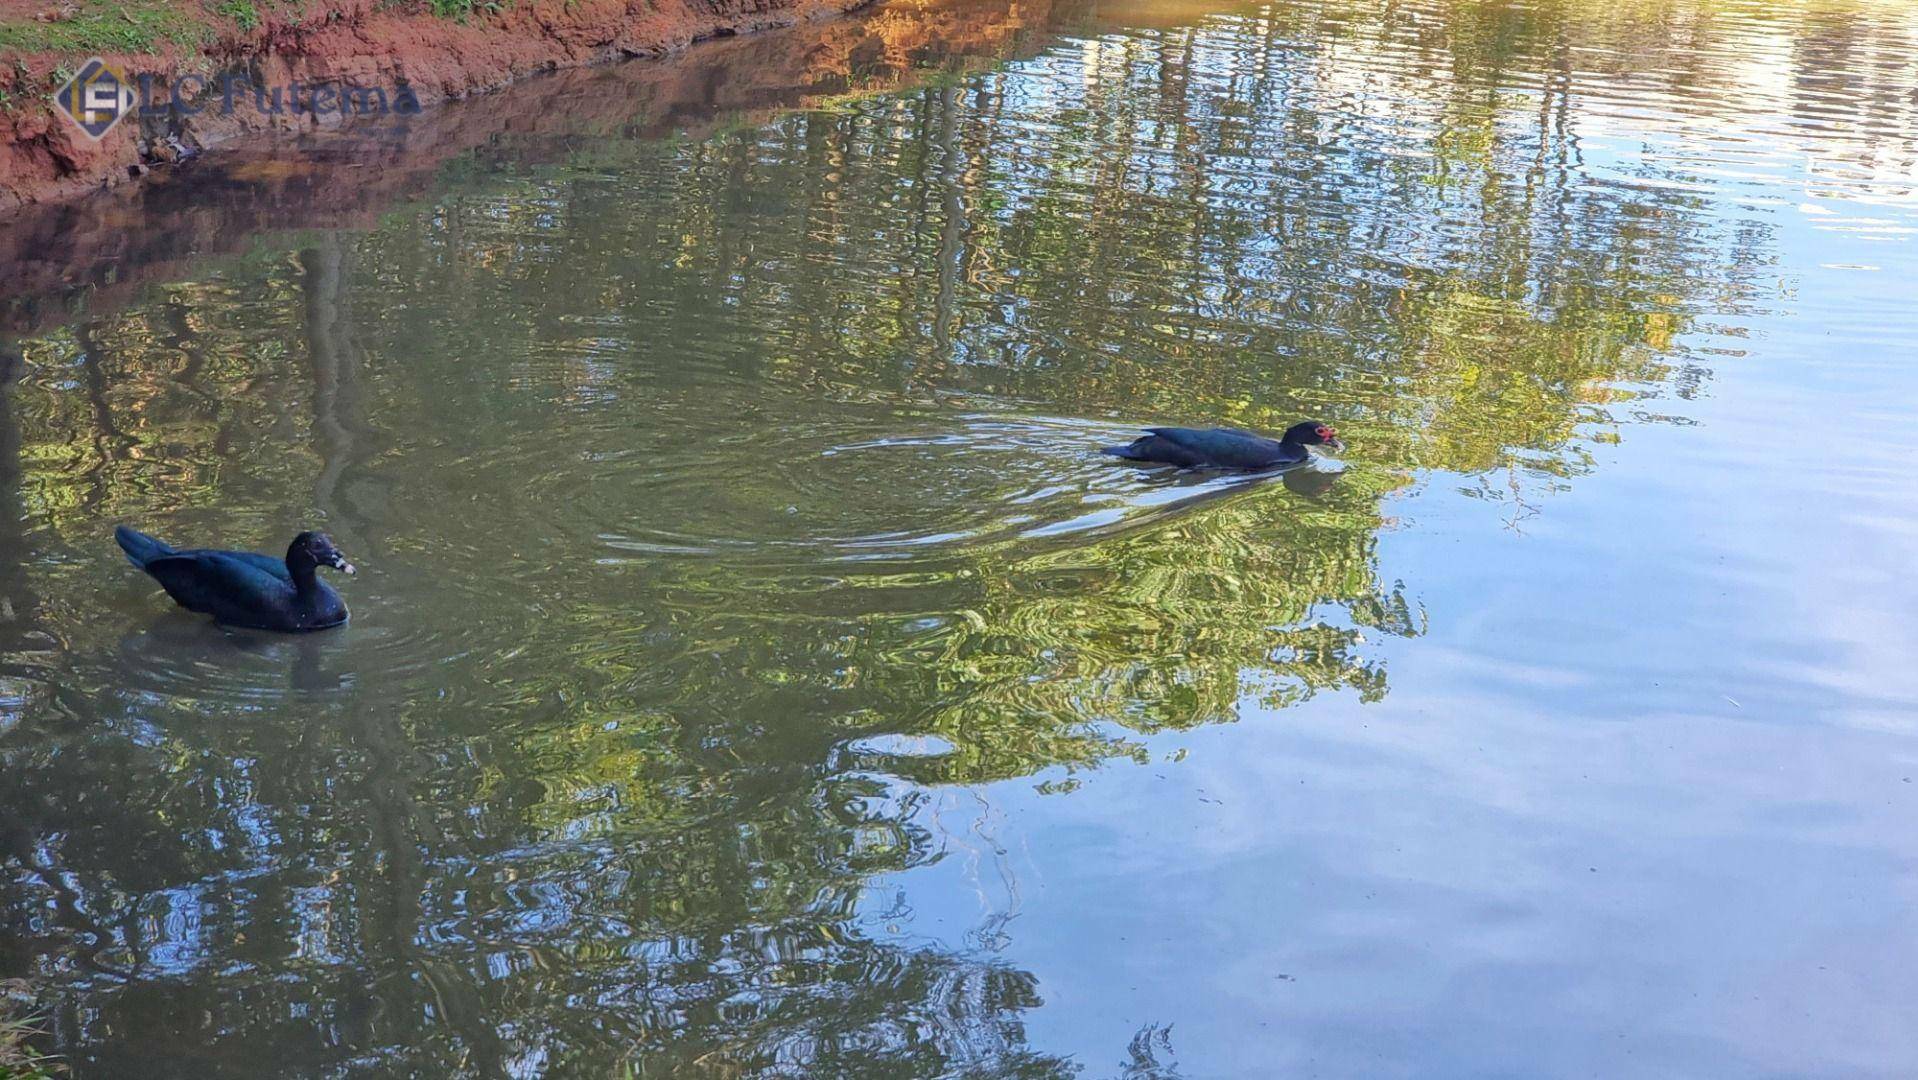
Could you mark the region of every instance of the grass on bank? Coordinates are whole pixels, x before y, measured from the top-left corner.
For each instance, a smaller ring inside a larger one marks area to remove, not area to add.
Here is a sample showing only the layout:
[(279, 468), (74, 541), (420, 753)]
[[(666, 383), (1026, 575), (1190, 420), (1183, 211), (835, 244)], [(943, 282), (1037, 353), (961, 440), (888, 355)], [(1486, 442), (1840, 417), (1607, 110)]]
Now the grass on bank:
[[(193, 0), (46, 0), (45, 11), (63, 14), (50, 22), (31, 17), (0, 21), (0, 54), (52, 53), (69, 55), (75, 65), (92, 55), (110, 53), (163, 53), (169, 46), (188, 51), (212, 42), (228, 24), (242, 31), (252, 31), (264, 21), (259, 0), (208, 0), (208, 7)], [(512, 0), (424, 0), (424, 6), (438, 16), (464, 22), (471, 16), (496, 13), (511, 5)]]
[(31, 19), (0, 22), (0, 52), (72, 54), (76, 62), (98, 53), (155, 53), (168, 44), (190, 49), (212, 39), (215, 28), (204, 11), (195, 4), (155, 0), (88, 0), (77, 5), (70, 16), (50, 22)]

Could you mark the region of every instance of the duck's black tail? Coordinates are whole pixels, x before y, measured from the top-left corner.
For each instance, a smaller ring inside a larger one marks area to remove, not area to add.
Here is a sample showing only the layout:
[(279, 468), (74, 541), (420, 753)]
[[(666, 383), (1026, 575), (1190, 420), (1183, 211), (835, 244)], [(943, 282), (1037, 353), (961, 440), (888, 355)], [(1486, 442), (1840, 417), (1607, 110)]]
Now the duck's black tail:
[(154, 559), (176, 553), (174, 548), (154, 537), (122, 525), (115, 528), (115, 539), (135, 567), (143, 569)]
[(1100, 452), (1104, 454), (1131, 460), (1150, 460), (1140, 456), (1156, 437), (1148, 434), (1127, 444), (1102, 446)]

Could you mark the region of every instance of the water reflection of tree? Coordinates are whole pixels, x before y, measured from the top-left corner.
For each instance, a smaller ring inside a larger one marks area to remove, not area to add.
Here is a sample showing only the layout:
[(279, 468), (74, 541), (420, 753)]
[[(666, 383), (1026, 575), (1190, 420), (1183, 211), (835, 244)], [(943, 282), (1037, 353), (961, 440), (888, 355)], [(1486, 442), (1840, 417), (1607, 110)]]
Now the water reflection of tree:
[[(646, 308), (666, 288), (684, 324), (751, 311), (786, 348), (773, 360), (795, 380), (862, 393), (878, 378), (898, 389), (980, 390), (1127, 412), (1271, 422), (1304, 409), (1343, 408), (1377, 420), (1398, 461), (1476, 469), (1525, 450), (1562, 458), (1598, 382), (1658, 377), (1657, 355), (1701, 299), (1693, 270), (1710, 260), (1716, 289), (1736, 289), (1752, 268), (1751, 243), (1699, 222), (1695, 196), (1581, 184), (1564, 168), (1537, 168), (1540, 153), (1562, 163), (1573, 151), (1560, 121), (1565, 91), (1548, 84), (1534, 115), (1500, 104), (1492, 81), (1500, 72), (1463, 33), (1454, 88), (1430, 105), (1432, 158), (1415, 168), (1391, 150), (1404, 131), (1358, 127), (1334, 143), (1315, 130), (1345, 91), (1329, 72), (1295, 61), (1282, 8), (1258, 28), (1268, 43), (1253, 73), (1224, 84), (1185, 75), (1224, 47), (1201, 30), (1101, 46), (1061, 78), (1003, 77), (786, 121), (668, 154), (639, 149), (625, 185), (566, 195), (569, 210), (635, 196), (665, 209), (591, 238), (556, 246), (464, 283), (497, 296), (578, 292), (611, 307), (629, 334), (658, 324)], [(458, 212), (396, 242), (410, 252), (456, 244), (476, 257), (544, 227), (530, 224), (456, 238)], [(576, 313), (550, 306), (529, 326), (517, 304), (503, 303), (464, 331), (476, 340), (551, 335)], [(847, 273), (797, 276), (792, 268), (825, 252)], [(1128, 90), (1150, 77), (1154, 97)]]
[[(261, 1075), (296, 1061), (395, 1073), (601, 1072), (624, 1062), (671, 1074), (1058, 1075), (1068, 1065), (1027, 1048), (1019, 1017), (1040, 1003), (1032, 978), (992, 957), (875, 936), (855, 916), (870, 880), (939, 857), (923, 816), (924, 784), (1017, 777), (1131, 753), (1136, 734), (1233, 719), (1248, 699), (1284, 706), (1320, 690), (1387, 691), (1365, 633), (1416, 633), (1415, 605), (1377, 569), (1382, 497), (1413, 467), (1558, 475), (1583, 467), (1578, 434), (1623, 382), (1657, 383), (1692, 312), (1735, 306), (1766, 240), (1715, 223), (1682, 191), (1574, 183), (1568, 57), (1582, 42), (1569, 6), (1451, 8), (1441, 25), (1314, 21), (1313, 7), (1283, 5), (1203, 28), (1101, 38), (1046, 57), (1053, 73), (993, 74), (880, 101), (854, 101), (697, 141), (602, 146), (591, 167), (509, 183), (481, 177), (351, 243), (329, 234), (31, 343), (37, 371), (70, 373), (79, 393), (0, 389), (18, 439), (0, 441), (1, 526), (0, 552), (36, 554), (29, 617), (84, 652), (115, 649), (88, 586), (100, 518), (247, 506), (223, 531), (255, 536), (315, 503), (369, 537), (392, 533), (384, 499), (356, 499), (389, 443), (414, 459), (391, 475), (500, 468), (483, 486), (506, 488), (528, 467), (438, 445), (564, 439), (594, 450), (607, 412), (632, 432), (805, 429), (822, 403), (927, 402), (973, 393), (1040, 403), (1054, 414), (1272, 423), (1321, 410), (1357, 428), (1361, 465), (1313, 500), (1267, 485), (1089, 540), (996, 542), (892, 571), (850, 568), (826, 585), (786, 568), (664, 558), (641, 575), (566, 564), (529, 572), (580, 641), (566, 657), (456, 659), (438, 679), (487, 685), (494, 702), (442, 700), (428, 680), (374, 702), (315, 681), (229, 713), (61, 671), (66, 684), (0, 737), (2, 975), (31, 969), (60, 987), (59, 1043), (97, 1071)], [(566, 495), (525, 487), (525, 514), (473, 515), (472, 564), (502, 566), (541, 537)], [(1440, 68), (1317, 64), (1294, 45), (1330, 35), (1395, 42)], [(763, 471), (710, 494), (712, 506), (772, 520), (783, 480)], [(1352, 67), (1403, 83), (1370, 88), (1404, 106), (1393, 118), (1352, 115)], [(913, 757), (857, 741), (880, 734), (941, 735), (952, 752)], [(1511, 70), (1546, 73), (1536, 97), (1502, 97)], [(25, 557), (0, 565), (0, 589), (26, 590)], [(910, 466), (884, 466), (874, 488), (908, 486)], [(1158, 1070), (1152, 1035), (1142, 1031), (1133, 1066)]]
[[(24, 361), (22, 353), (10, 342), (0, 338), (0, 531), (0, 552), (23, 552), (26, 548), (17, 533), (24, 519), (18, 498), (22, 475), (20, 456), (23, 434), (11, 401), (12, 386), (23, 373)], [(30, 616), (34, 605), (28, 586), (25, 561), (17, 558), (0, 559), (0, 654), (15, 652), (23, 643), (18, 632)]]

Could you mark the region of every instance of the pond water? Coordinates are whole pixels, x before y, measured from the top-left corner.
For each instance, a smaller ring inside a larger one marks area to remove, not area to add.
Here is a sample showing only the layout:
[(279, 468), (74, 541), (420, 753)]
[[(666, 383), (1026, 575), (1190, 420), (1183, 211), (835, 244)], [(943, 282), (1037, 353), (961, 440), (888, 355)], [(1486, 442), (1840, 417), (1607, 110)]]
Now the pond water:
[[(1895, 3), (1674, 0), (1173, 5), (932, 1), (544, 81), (384, 128), (214, 156), (165, 179), (7, 225), (0, 315), (0, 979), (27, 979), (57, 1051), (83, 1076), (1796, 1076), (1918, 1074), (1918, 368), (1918, 9)], [(111, 543), (121, 521), (178, 541), (279, 551), (300, 526), (325, 527), (357, 564), (347, 628), (297, 639), (222, 629), (175, 610)], [(1121, 466), (1092, 452), (1153, 422), (1280, 428), (1307, 416), (1337, 424), (1349, 448), (1282, 477), (1171, 475)]]

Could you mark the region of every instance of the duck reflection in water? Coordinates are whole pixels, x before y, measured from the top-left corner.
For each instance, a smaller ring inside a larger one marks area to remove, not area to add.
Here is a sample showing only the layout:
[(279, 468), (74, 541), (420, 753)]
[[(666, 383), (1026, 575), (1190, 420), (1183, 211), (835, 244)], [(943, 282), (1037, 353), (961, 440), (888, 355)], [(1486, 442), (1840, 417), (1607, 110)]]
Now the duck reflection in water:
[(269, 673), (284, 673), (286, 690), (301, 693), (329, 693), (347, 690), (354, 684), (354, 675), (327, 667), (328, 639), (325, 635), (295, 635), (221, 625), (180, 610), (171, 610), (154, 618), (148, 625), (123, 636), (119, 641), (120, 669), (134, 684), (144, 683), (155, 692), (188, 697), (215, 696), (213, 683), (253, 679)]

